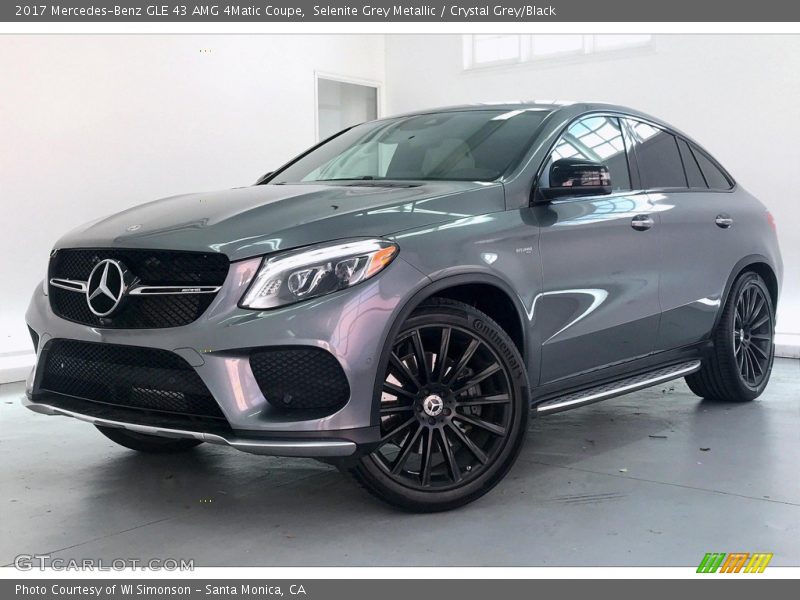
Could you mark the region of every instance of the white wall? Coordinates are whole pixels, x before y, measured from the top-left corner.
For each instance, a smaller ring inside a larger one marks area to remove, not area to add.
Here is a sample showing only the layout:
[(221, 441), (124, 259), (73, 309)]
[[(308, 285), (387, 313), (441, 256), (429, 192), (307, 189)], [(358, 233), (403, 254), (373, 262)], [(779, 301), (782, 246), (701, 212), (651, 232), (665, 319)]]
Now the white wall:
[(384, 81), (384, 37), (376, 36), (219, 36), (0, 36), (0, 289), (0, 355), (29, 350), (30, 344), (22, 317), (32, 290), (45, 273), (49, 250), (63, 232), (84, 222), (155, 198), (183, 192), (218, 189), (253, 183), (256, 178), (315, 142), (315, 71), (380, 82)]
[(800, 197), (794, 175), (800, 168), (800, 119), (797, 112), (800, 95), (800, 36), (655, 36), (653, 48), (632, 50), (626, 54), (556, 60), (546, 63), (463, 71), (462, 36), (397, 36), (386, 36), (387, 110), (389, 114), (429, 107), (474, 102), (537, 99), (566, 99), (603, 101), (632, 106), (666, 120), (696, 138), (731, 171), (737, 180), (768, 205), (776, 219), (785, 264), (784, 285), (778, 317), (778, 331), (800, 335)]
[(30, 349), (22, 318), (32, 289), (43, 276), (50, 247), (63, 232), (83, 222), (155, 198), (188, 191), (217, 189), (245, 184), (314, 142), (314, 71), (385, 83), (382, 95), (387, 114), (426, 107), (478, 101), (542, 98), (591, 99), (627, 104), (662, 117), (696, 137), (729, 168), (737, 179), (768, 204), (776, 216), (786, 267), (778, 330), (800, 334), (800, 234), (796, 225), (800, 200), (792, 177), (800, 164), (800, 124), (796, 105), (800, 92), (800, 36), (657, 36), (652, 50), (631, 55), (463, 72), (461, 36), (0, 36), (0, 210), (0, 356)]

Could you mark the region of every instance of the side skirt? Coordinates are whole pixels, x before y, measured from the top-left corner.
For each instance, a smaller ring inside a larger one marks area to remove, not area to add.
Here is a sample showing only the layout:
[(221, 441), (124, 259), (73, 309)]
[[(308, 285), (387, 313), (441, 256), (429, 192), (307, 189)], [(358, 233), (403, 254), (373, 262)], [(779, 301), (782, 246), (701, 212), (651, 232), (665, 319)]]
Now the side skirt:
[(635, 391), (688, 375), (700, 369), (702, 363), (698, 358), (655, 369), (591, 387), (544, 400), (537, 403), (534, 400), (534, 411), (540, 415), (554, 413), (589, 404)]

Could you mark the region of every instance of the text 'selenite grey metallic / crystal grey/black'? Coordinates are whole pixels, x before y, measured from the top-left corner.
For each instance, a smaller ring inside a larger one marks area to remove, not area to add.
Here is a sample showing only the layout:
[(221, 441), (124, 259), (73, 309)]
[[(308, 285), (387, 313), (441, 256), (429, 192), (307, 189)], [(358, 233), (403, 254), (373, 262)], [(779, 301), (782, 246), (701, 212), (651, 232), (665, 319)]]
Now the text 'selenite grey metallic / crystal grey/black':
[(772, 369), (775, 309), (783, 273), (772, 215), (691, 138), (656, 119), (622, 107), (594, 104), (523, 103), (458, 107), (420, 112), (358, 125), (337, 134), (246, 188), (166, 198), (92, 222), (64, 236), (52, 251), (47, 278), (35, 292), (26, 316), (38, 359), (27, 385), (27, 407), (40, 413), (66, 415), (95, 424), (102, 433), (125, 447), (148, 452), (177, 452), (207, 441), (258, 454), (318, 458), (353, 474), (368, 491), (397, 506), (418, 511), (445, 510), (475, 500), (499, 482), (512, 466), (523, 442), (529, 417), (573, 408), (683, 376), (697, 395), (720, 401), (750, 401), (764, 392)]

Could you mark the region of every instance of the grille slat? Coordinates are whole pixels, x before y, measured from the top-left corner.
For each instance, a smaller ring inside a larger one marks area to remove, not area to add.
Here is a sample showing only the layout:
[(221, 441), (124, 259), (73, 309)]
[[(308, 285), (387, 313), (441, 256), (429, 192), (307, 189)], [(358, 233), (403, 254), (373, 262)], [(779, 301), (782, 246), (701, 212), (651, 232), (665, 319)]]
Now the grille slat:
[(262, 393), (270, 404), (280, 409), (339, 409), (348, 401), (350, 394), (349, 384), (340, 364), (333, 355), (322, 349), (311, 347), (297, 347), (295, 348), (272, 348), (253, 351), (249, 359), (251, 369)]
[[(229, 262), (225, 255), (212, 253), (127, 249), (59, 249), (51, 260), (48, 278), (59, 278), (86, 281), (95, 265), (100, 261), (107, 258), (118, 260), (144, 285), (161, 285), (190, 286), (205, 285), (218, 286), (223, 284), (228, 272)], [(105, 318), (98, 317), (90, 311), (84, 294), (62, 289), (51, 285), (49, 291), (51, 307), (58, 316), (72, 321), (97, 327), (134, 329), (175, 327), (189, 324), (201, 316), (217, 296), (213, 293), (146, 296), (127, 296), (117, 313)]]
[(129, 346), (65, 340), (51, 340), (44, 350), (44, 363), (39, 389), (101, 403), (130, 408), (220, 419), (225, 419), (218, 405), (194, 369), (179, 356), (166, 350)]

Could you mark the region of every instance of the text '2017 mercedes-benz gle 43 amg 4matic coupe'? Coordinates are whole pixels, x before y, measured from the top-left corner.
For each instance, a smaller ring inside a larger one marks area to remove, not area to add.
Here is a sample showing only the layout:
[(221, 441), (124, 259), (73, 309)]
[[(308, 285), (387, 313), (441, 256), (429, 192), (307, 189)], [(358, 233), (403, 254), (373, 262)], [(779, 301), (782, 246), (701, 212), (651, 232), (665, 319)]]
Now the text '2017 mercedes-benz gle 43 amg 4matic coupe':
[(520, 451), (529, 417), (561, 411), (684, 376), (696, 395), (722, 401), (751, 401), (765, 390), (772, 366), (775, 311), (783, 268), (770, 213), (692, 139), (657, 119), (622, 107), (594, 104), (526, 103), (470, 106), (420, 112), (357, 125), (325, 141), (246, 188), (173, 197), (136, 207), (78, 228), (56, 243), (43, 286), (35, 291), (26, 316), (38, 359), (27, 385), (27, 406), (36, 412), (71, 416), (89, 422), (120, 445), (146, 452), (178, 452), (207, 441), (258, 454), (317, 458), (351, 473), (370, 492), (396, 506), (419, 511), (447, 510), (481, 497), (505, 476)]

